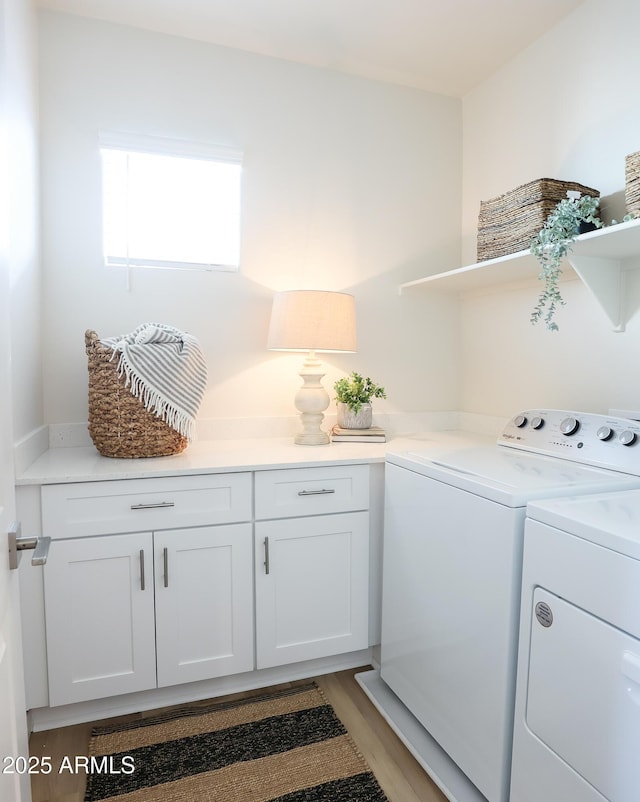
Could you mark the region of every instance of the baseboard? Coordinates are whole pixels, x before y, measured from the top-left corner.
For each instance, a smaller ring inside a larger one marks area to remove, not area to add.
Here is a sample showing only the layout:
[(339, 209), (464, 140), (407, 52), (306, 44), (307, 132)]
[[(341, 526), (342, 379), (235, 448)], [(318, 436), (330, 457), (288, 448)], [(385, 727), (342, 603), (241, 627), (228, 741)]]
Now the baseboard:
[(129, 694), (56, 707), (37, 708), (28, 712), (28, 721), (31, 732), (35, 732), (149, 710), (247, 691), (287, 682), (359, 667), (371, 664), (371, 649), (356, 652), (255, 671), (193, 683)]

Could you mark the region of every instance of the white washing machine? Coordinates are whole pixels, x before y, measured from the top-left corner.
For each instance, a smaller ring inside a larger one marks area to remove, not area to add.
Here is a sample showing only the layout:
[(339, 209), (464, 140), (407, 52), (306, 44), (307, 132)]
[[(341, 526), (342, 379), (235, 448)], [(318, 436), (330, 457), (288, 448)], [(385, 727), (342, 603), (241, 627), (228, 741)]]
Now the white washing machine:
[[(640, 425), (623, 419), (555, 410), (537, 410), (522, 413), (507, 424), (496, 445), (457, 450), (448, 454), (428, 452), (388, 453), (386, 467), (382, 629), (380, 686), (362, 681), (362, 686), (450, 800), (508, 802), (509, 792), (525, 509), (530, 500), (640, 487)], [(387, 690), (429, 737), (418, 747), (387, 704)]]
[(640, 490), (531, 504), (525, 527), (524, 564), (513, 757), (511, 802), (637, 802), (640, 798)]

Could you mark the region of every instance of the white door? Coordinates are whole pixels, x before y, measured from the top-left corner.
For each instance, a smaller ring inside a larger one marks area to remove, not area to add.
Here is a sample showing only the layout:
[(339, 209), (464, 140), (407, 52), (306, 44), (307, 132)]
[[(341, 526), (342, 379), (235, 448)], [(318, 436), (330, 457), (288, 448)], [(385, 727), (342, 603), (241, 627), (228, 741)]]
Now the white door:
[(155, 553), (157, 672), (159, 687), (245, 672), (253, 670), (253, 585), (252, 524), (240, 523), (161, 532), (154, 535)]
[(259, 522), (255, 524), (256, 542), (256, 632), (257, 668), (263, 668), (364, 649), (368, 647), (369, 541), (368, 512), (342, 514)]
[(28, 756), (28, 748), (22, 667), (17, 579), (17, 571), (10, 571), (8, 561), (8, 531), (15, 515), (14, 476), (12, 454), (10, 345), (9, 204), (9, 147), (7, 131), (9, 127), (6, 42), (6, 2), (0, 2), (0, 799), (10, 802), (27, 802), (31, 799), (28, 775), (15, 771), (21, 764), (15, 758)]
[[(5, 412), (9, 394), (7, 390), (8, 366), (6, 339), (0, 334), (0, 419), (4, 422), (0, 429), (0, 799), (9, 802), (27, 802), (31, 799), (28, 775), (21, 771), (23, 761), (28, 755), (28, 742), (25, 707), (25, 693), (22, 664), (18, 594), (18, 572), (9, 570), (8, 553), (8, 531), (15, 514), (14, 478), (10, 440), (10, 427), (5, 424), (10, 418)], [(4, 299), (1, 304), (0, 319), (6, 320)], [(0, 286), (0, 299), (7, 297)]]
[(59, 705), (150, 689), (156, 686), (153, 565), (153, 544), (151, 532), (52, 541), (44, 574), (45, 601), (50, 705)]

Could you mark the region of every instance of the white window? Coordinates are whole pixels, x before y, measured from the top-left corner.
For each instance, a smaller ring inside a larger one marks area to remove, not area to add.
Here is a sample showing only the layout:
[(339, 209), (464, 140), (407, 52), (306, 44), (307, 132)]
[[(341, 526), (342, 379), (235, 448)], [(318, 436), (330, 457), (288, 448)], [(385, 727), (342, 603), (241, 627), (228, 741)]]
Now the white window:
[(100, 138), (103, 181), (103, 244), (105, 265), (197, 269), (238, 270), (240, 255), (241, 156), (237, 151), (195, 143), (125, 134), (103, 133)]

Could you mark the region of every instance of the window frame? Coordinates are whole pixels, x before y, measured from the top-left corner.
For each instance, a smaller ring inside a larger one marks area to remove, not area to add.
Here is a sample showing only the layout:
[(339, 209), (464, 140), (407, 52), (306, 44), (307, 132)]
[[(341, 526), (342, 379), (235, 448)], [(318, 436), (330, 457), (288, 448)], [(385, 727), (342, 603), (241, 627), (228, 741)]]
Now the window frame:
[[(235, 148), (208, 143), (113, 131), (100, 131), (99, 136), (99, 146), (101, 165), (101, 228), (103, 263), (107, 268), (137, 267), (159, 269), (202, 270), (212, 272), (239, 272), (241, 261), (242, 201), (242, 174), (243, 152)], [(114, 150), (132, 153), (171, 156), (199, 161), (212, 161), (226, 164), (237, 165), (240, 169), (239, 175), (237, 264), (225, 264), (198, 262), (177, 261), (124, 256), (115, 256), (106, 254), (104, 187), (105, 179), (103, 154), (104, 150)]]

